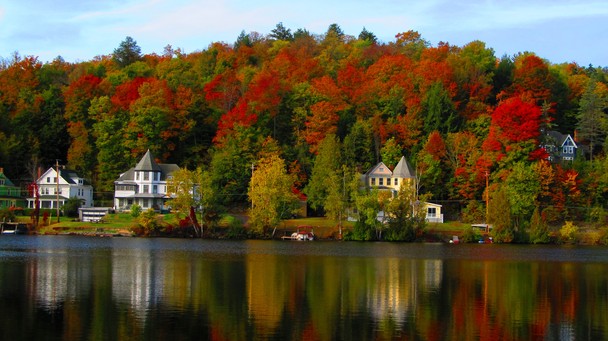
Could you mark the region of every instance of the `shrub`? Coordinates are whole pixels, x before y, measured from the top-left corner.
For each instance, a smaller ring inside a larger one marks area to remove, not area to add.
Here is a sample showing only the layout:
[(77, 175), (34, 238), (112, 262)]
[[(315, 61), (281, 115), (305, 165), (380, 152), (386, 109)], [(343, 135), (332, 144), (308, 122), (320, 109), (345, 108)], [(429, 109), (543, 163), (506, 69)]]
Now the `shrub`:
[(598, 232), (597, 244), (604, 245), (608, 245), (608, 228), (600, 228)]
[(589, 219), (593, 222), (599, 223), (601, 224), (605, 222), (607, 214), (603, 207), (602, 207), (597, 206), (593, 207), (589, 213)]
[(566, 221), (564, 225), (562, 227), (559, 232), (560, 237), (560, 241), (563, 243), (574, 243), (577, 241), (578, 227), (574, 225), (575, 224), (571, 221)]
[(16, 217), (16, 216), (13, 210), (9, 209), (4, 209), (0, 210), (0, 221), (14, 221)]
[(466, 228), (465, 229), (461, 238), (461, 242), (466, 243), (476, 243), (481, 239), (481, 235), (480, 231), (476, 228), (470, 226)]
[(75, 218), (73, 217), (78, 217), (78, 210), (81, 206), (81, 200), (76, 197), (70, 197), (64, 204), (62, 208), (64, 214), (68, 217)]
[(130, 212), (132, 217), (136, 218), (140, 216), (142, 212), (142, 207), (137, 204), (133, 204), (132, 206), (131, 204)]

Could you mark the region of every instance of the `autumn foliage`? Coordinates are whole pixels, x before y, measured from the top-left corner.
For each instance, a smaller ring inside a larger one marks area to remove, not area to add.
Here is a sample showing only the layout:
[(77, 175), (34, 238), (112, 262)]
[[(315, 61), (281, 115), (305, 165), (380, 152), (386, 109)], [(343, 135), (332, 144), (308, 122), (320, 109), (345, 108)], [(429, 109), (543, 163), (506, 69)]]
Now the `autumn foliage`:
[[(163, 160), (185, 166), (209, 168), (214, 180), (222, 187), (240, 193), (223, 193), (229, 202), (246, 199), (243, 185), (251, 175), (251, 165), (267, 147), (262, 142), (272, 137), (277, 151), (297, 176), (299, 190), (307, 186), (322, 140), (335, 135), (341, 144), (341, 163), (361, 173), (380, 160), (383, 148), (389, 143), (423, 172), (421, 188), (433, 195), (433, 200), (465, 201), (482, 199), (487, 173), (491, 184), (497, 185), (507, 178), (517, 163), (538, 167), (540, 184), (537, 203), (565, 210), (568, 206), (608, 204), (608, 181), (601, 181), (603, 153), (602, 146), (596, 146), (599, 158), (592, 171), (548, 160), (546, 133), (549, 129), (576, 136), (581, 98), (607, 103), (605, 91), (585, 95), (591, 81), (596, 89), (606, 89), (608, 78), (605, 69), (579, 66), (573, 63), (555, 65), (530, 52), (501, 57), (479, 40), (458, 47), (445, 42), (433, 46), (416, 31), (397, 33), (393, 42), (383, 43), (342, 34), (334, 27), (323, 35), (302, 30), (288, 39), (278, 39), (255, 32), (240, 35), (234, 44), (216, 42), (192, 54), (169, 49), (162, 55), (150, 54), (119, 63), (111, 56), (102, 56), (90, 61), (69, 64), (60, 59), (44, 64), (32, 56), (7, 58), (0, 66), (0, 159), (9, 177), (20, 178), (33, 162), (47, 166), (60, 159), (108, 192), (121, 169), (130, 167), (147, 148)], [(585, 191), (593, 192), (591, 199), (583, 199)], [(606, 115), (605, 104), (599, 112)]]

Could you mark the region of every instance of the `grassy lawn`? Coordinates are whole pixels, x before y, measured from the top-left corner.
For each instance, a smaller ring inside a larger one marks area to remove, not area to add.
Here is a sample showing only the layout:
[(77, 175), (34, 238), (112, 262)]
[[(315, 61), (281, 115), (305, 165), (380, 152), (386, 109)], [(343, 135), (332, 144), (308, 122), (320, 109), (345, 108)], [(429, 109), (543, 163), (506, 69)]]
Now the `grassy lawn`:
[[(131, 228), (137, 226), (138, 222), (137, 218), (132, 217), (130, 213), (118, 213), (105, 215), (103, 222), (94, 223), (92, 222), (81, 222), (72, 218), (62, 217), (60, 223), (56, 223), (56, 218), (51, 217), (48, 225), (39, 227), (38, 233), (43, 234), (114, 234), (131, 235)], [(313, 227), (315, 235), (323, 239), (337, 238), (339, 234), (339, 228), (337, 223), (324, 217), (309, 217), (307, 218), (290, 219), (282, 221), (276, 230), (275, 237), (290, 234), (298, 229), (299, 226), (309, 226)], [(442, 224), (434, 223), (427, 224), (427, 232), (431, 234), (444, 235), (459, 235), (470, 225), (463, 223), (454, 221), (450, 221)], [(221, 219), (218, 226), (220, 230), (224, 229), (243, 219), (243, 217), (229, 214), (225, 214)], [(179, 225), (179, 218), (173, 214), (158, 215), (163, 224), (171, 225), (175, 226)], [(351, 230), (354, 226), (354, 222), (343, 222), (342, 233), (346, 231)], [(18, 221), (30, 222), (30, 217), (19, 217)]]
[[(72, 218), (62, 217), (59, 223), (56, 223), (56, 220), (52, 219), (49, 225), (39, 227), (38, 232), (42, 234), (52, 234), (59, 233), (63, 234), (68, 233), (85, 233), (130, 234), (131, 227), (136, 226), (137, 224), (137, 219), (132, 217), (130, 213), (119, 213), (115, 214), (109, 214), (105, 216), (103, 222), (99, 222), (95, 223), (91, 222), (81, 222)], [(161, 215), (164, 223), (176, 225), (178, 222), (177, 218), (172, 214)]]

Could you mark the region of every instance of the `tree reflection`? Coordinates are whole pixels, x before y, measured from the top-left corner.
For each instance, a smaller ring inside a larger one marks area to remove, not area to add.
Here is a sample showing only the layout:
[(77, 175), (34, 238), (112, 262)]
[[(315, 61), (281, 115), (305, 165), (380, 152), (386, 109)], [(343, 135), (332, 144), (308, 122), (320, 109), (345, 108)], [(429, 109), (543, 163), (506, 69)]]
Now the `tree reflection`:
[[(197, 241), (201, 246), (183, 250), (177, 247), (159, 250), (155, 248), (121, 249), (101, 248), (78, 253), (56, 250), (43, 256), (34, 254), (18, 262), (0, 258), (0, 304), (5, 318), (0, 319), (0, 339), (49, 338), (68, 340), (85, 339), (189, 339), (196, 338), (228, 340), (267, 339), (307, 339), (324, 340), (347, 339), (450, 339), (461, 340), (590, 338), (603, 340), (608, 334), (608, 283), (606, 263), (575, 263), (497, 259), (488, 254), (488, 260), (430, 259), (359, 255), (328, 256), (312, 252), (290, 254), (273, 242), (258, 242), (255, 250), (247, 248), (251, 242), (236, 242), (226, 245), (245, 248), (243, 253), (209, 253), (203, 247), (210, 241)], [(382, 252), (397, 255), (408, 245), (384, 243)], [(473, 252), (503, 252), (480, 247)], [(328, 247), (345, 247), (346, 243)]]

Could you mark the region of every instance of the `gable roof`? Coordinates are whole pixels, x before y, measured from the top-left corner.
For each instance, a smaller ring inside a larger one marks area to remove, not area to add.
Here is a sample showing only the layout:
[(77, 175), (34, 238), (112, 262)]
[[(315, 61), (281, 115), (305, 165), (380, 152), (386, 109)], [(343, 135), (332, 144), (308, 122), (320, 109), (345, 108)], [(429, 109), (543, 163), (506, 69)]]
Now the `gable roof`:
[(401, 178), (415, 178), (415, 173), (412, 169), (408, 162), (406, 160), (404, 156), (402, 156), (402, 157), (398, 163), (393, 171), (393, 176)]
[(576, 149), (578, 147), (574, 140), (571, 136), (570, 134), (563, 134), (557, 131), (552, 130), (545, 133), (548, 137), (547, 141), (549, 145), (550, 144), (555, 143), (555, 146), (560, 147), (562, 147), (566, 141), (570, 140)]
[(135, 168), (136, 171), (154, 171), (159, 172), (163, 170), (159, 167), (159, 166), (154, 160), (153, 156), (149, 149), (148, 149), (144, 156), (142, 158), (138, 163)]
[(410, 179), (415, 178), (415, 172), (405, 158), (406, 157), (402, 157), (398, 163), (392, 171), (382, 162), (380, 162), (370, 169), (364, 174), (365, 178), (371, 174), (378, 173), (377, 170), (381, 173), (386, 173), (394, 177), (399, 178)]
[(366, 175), (372, 174), (373, 173), (378, 169), (383, 168), (390, 172), (390, 169), (382, 162), (380, 162), (373, 167), (368, 170), (365, 174)]
[[(58, 177), (64, 181), (70, 186), (75, 185), (83, 185), (90, 186), (91, 184), (89, 181), (79, 176), (77, 172), (73, 170), (65, 169), (59, 169)], [(56, 167), (51, 167), (46, 171), (37, 179), (37, 183), (42, 184), (49, 184), (47, 183), (43, 183), (43, 179), (49, 176), (50, 173), (56, 174)], [(78, 184), (78, 180), (82, 180), (82, 184)]]
[(0, 179), (3, 179), (4, 181), (4, 186), (14, 186), (13, 182), (5, 175), (2, 169), (0, 169)]

